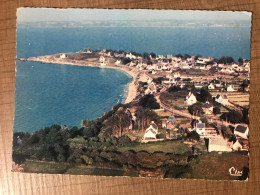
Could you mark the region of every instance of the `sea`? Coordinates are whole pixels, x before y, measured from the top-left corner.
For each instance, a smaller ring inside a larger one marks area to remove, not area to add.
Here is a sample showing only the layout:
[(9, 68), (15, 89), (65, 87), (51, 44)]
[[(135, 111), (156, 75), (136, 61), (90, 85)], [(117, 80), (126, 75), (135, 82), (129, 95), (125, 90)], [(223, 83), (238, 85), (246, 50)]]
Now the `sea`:
[[(44, 64), (37, 62), (23, 62), (16, 60), (15, 104), (14, 132), (32, 132), (53, 124), (66, 125), (69, 127), (75, 126), (80, 127), (81, 121), (87, 119), (93, 120), (101, 116), (119, 102), (123, 103), (127, 96), (128, 84), (132, 81), (132, 77), (123, 71), (114, 69), (105, 69), (93, 67), (87, 67), (57, 64)], [(49, 28), (37, 28), (19, 27), (17, 30), (17, 58), (23, 58), (67, 52), (76, 52), (88, 48), (95, 50), (100, 49), (107, 49), (133, 51), (140, 53), (151, 52), (164, 55), (171, 54), (178, 54), (201, 55), (205, 57), (212, 57), (219, 58), (222, 56), (232, 56), (236, 62), (239, 57), (250, 59), (250, 28), (246, 27), (202, 27), (193, 28), (183, 27), (137, 27), (133, 28), (129, 27), (106, 27), (76, 28), (53, 27)]]

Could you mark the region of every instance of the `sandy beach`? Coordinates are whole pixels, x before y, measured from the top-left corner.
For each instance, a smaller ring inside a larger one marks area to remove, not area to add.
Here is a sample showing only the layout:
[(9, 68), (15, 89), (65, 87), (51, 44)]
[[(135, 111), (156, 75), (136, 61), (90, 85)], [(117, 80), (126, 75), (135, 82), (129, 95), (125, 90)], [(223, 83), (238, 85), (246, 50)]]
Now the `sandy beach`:
[(31, 57), (26, 60), (29, 61), (34, 61), (46, 63), (64, 64), (68, 65), (85, 66), (103, 68), (109, 68), (121, 70), (125, 71), (127, 73), (133, 77), (133, 79), (131, 83), (129, 83), (128, 88), (128, 94), (126, 98), (124, 103), (128, 103), (134, 100), (137, 95), (137, 86), (138, 84), (137, 77), (140, 73), (139, 71), (133, 68), (127, 66), (121, 65), (109, 64), (111, 65), (102, 66), (97, 62), (86, 61), (80, 60), (74, 60), (66, 59), (56, 58), (52, 55), (45, 55), (47, 56)]

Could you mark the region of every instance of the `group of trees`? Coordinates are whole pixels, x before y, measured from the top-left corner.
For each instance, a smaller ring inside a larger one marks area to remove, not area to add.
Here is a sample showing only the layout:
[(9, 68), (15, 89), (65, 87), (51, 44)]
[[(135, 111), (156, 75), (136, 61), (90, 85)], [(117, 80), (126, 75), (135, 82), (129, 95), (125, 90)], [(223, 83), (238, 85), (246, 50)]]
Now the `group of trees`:
[(132, 118), (122, 109), (120, 109), (110, 117), (107, 122), (107, 126), (112, 129), (112, 134), (118, 137), (121, 136), (122, 136), (123, 131), (128, 130), (129, 125), (130, 126)]
[(206, 88), (201, 88), (199, 92), (194, 88), (191, 90), (192, 92), (196, 97), (198, 101), (198, 102), (188, 107), (188, 110), (190, 114), (197, 115), (202, 115), (204, 113), (202, 108), (203, 104), (201, 103), (205, 103), (207, 101), (212, 102), (213, 100), (211, 95)]
[[(127, 106), (122, 104), (119, 104), (115, 106), (112, 110), (104, 115), (103, 118), (102, 123), (103, 121), (102, 129), (105, 129), (105, 133), (111, 136), (114, 136), (119, 137), (127, 133), (133, 129), (138, 130), (143, 130), (148, 127), (151, 121), (155, 121), (158, 125), (160, 121), (158, 115), (150, 109), (157, 109), (161, 107), (152, 94), (148, 94), (140, 98), (140, 99), (137, 105), (137, 109), (135, 113), (135, 115), (136, 119), (134, 123), (132, 114), (127, 111)], [(88, 126), (85, 131), (86, 131), (92, 135), (96, 132), (98, 132), (92, 124), (90, 121), (90, 125), (86, 125)]]
[(136, 122), (137, 128), (138, 130), (142, 130), (142, 131), (146, 129), (149, 125), (152, 122), (150, 121), (154, 121), (157, 124), (161, 123), (160, 122), (159, 116), (153, 111), (152, 111), (148, 108), (142, 109), (144, 108), (140, 108), (136, 110)]
[(211, 102), (213, 99), (212, 100), (212, 95), (210, 94), (206, 88), (201, 88), (199, 93), (196, 94), (197, 100), (201, 102), (205, 102), (204, 103), (207, 101)]
[(218, 63), (225, 64), (231, 64), (235, 62), (233, 58), (228, 56), (222, 56), (218, 61)]
[(223, 120), (226, 120), (230, 122), (235, 124), (236, 123), (244, 123), (249, 124), (249, 116), (248, 118), (249, 109), (247, 108), (243, 108), (242, 111), (230, 110), (229, 112), (225, 113), (224, 113), (219, 117)]
[(202, 107), (202, 103), (200, 102), (196, 102), (198, 103), (193, 104), (190, 106), (188, 108), (189, 113), (193, 115), (199, 116), (203, 114), (204, 114)]
[(145, 108), (155, 109), (159, 109), (160, 107), (160, 105), (155, 98), (153, 94), (148, 94), (140, 98), (139, 103), (139, 105)]

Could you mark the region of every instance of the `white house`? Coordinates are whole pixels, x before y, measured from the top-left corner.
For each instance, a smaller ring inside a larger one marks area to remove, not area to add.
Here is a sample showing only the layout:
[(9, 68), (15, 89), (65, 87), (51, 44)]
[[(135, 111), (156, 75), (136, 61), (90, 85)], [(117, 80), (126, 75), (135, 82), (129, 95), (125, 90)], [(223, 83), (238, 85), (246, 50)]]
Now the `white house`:
[(189, 92), (189, 93), (186, 97), (186, 103), (189, 105), (191, 105), (197, 102), (196, 96), (191, 92)]
[(146, 130), (144, 136), (144, 140), (155, 139), (156, 139), (156, 136), (158, 132), (158, 127), (154, 122), (153, 120), (150, 124), (150, 125)]
[(148, 87), (145, 91), (145, 95), (149, 94), (153, 94), (157, 92), (157, 90), (156, 86), (152, 81), (149, 85), (148, 83)]
[(229, 85), (227, 88), (227, 92), (234, 92), (235, 91), (232, 85)]
[(126, 58), (135, 59), (136, 59), (136, 56), (131, 53), (127, 53), (126, 56)]
[(198, 123), (195, 123), (195, 130), (201, 137), (201, 135), (205, 135), (205, 123), (203, 123), (199, 121)]
[(105, 57), (104, 56), (100, 56), (99, 61), (102, 63), (106, 62), (105, 61)]
[(162, 55), (158, 55), (156, 59), (163, 59), (165, 57)]
[(61, 54), (60, 57), (62, 59), (64, 59), (68, 56), (65, 54)]
[(121, 62), (121, 60), (118, 60), (114, 63), (117, 65), (119, 65)]
[(208, 85), (208, 89), (213, 90), (211, 89), (215, 89), (215, 87), (213, 83), (211, 83)]
[(215, 101), (221, 104), (227, 104), (228, 103), (228, 99), (227, 95), (219, 95), (219, 94), (215, 97)]
[(179, 72), (175, 72), (173, 75), (174, 78), (182, 77), (181, 76)]
[(249, 128), (245, 126), (241, 125), (237, 124), (239, 125), (236, 125), (234, 130), (234, 134), (243, 138), (247, 139), (249, 132)]
[(242, 150), (243, 146), (241, 144), (237, 139), (236, 141), (233, 145), (232, 148), (233, 150), (238, 151)]

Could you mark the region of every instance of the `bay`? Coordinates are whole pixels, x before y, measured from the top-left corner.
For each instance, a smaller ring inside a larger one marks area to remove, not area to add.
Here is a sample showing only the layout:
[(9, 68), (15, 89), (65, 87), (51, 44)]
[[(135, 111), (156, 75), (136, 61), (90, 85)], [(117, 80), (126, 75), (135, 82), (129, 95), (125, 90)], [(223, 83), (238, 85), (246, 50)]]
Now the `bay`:
[(95, 119), (101, 116), (119, 102), (123, 102), (126, 97), (128, 83), (132, 81), (132, 77), (126, 73), (120, 70), (78, 66), (54, 64), (43, 64), (36, 62), (23, 62), (17, 61), (16, 85), (15, 98), (15, 109), (14, 132), (23, 131), (28, 132), (32, 132), (53, 124), (66, 125), (70, 127), (76, 126), (80, 128), (81, 120), (88, 119)]
[[(16, 66), (17, 70), (16, 75), (15, 109), (14, 132), (21, 131), (32, 132), (53, 124), (66, 125), (70, 127), (75, 126), (80, 126), (80, 121), (86, 119), (94, 119), (103, 115), (104, 112), (109, 111), (117, 102), (123, 102), (127, 91), (127, 85), (132, 79), (129, 75), (122, 71), (111, 69), (102, 69), (90, 67), (86, 67), (52, 64), (43, 64), (35, 62), (23, 62), (17, 61)], [(95, 27), (87, 28), (18, 28), (17, 33), (17, 58), (23, 58), (67, 52), (74, 52), (88, 48), (95, 50), (104, 48), (116, 50), (135, 51), (140, 53), (149, 52), (154, 52), (158, 54), (184, 54), (208, 56), (219, 58), (222, 56), (231, 56), (236, 60), (240, 57), (250, 59), (250, 28), (246, 27), (200, 27), (196, 28), (178, 27), (170, 28), (164, 27), (160, 28), (138, 27), (134, 28), (126, 27)]]

